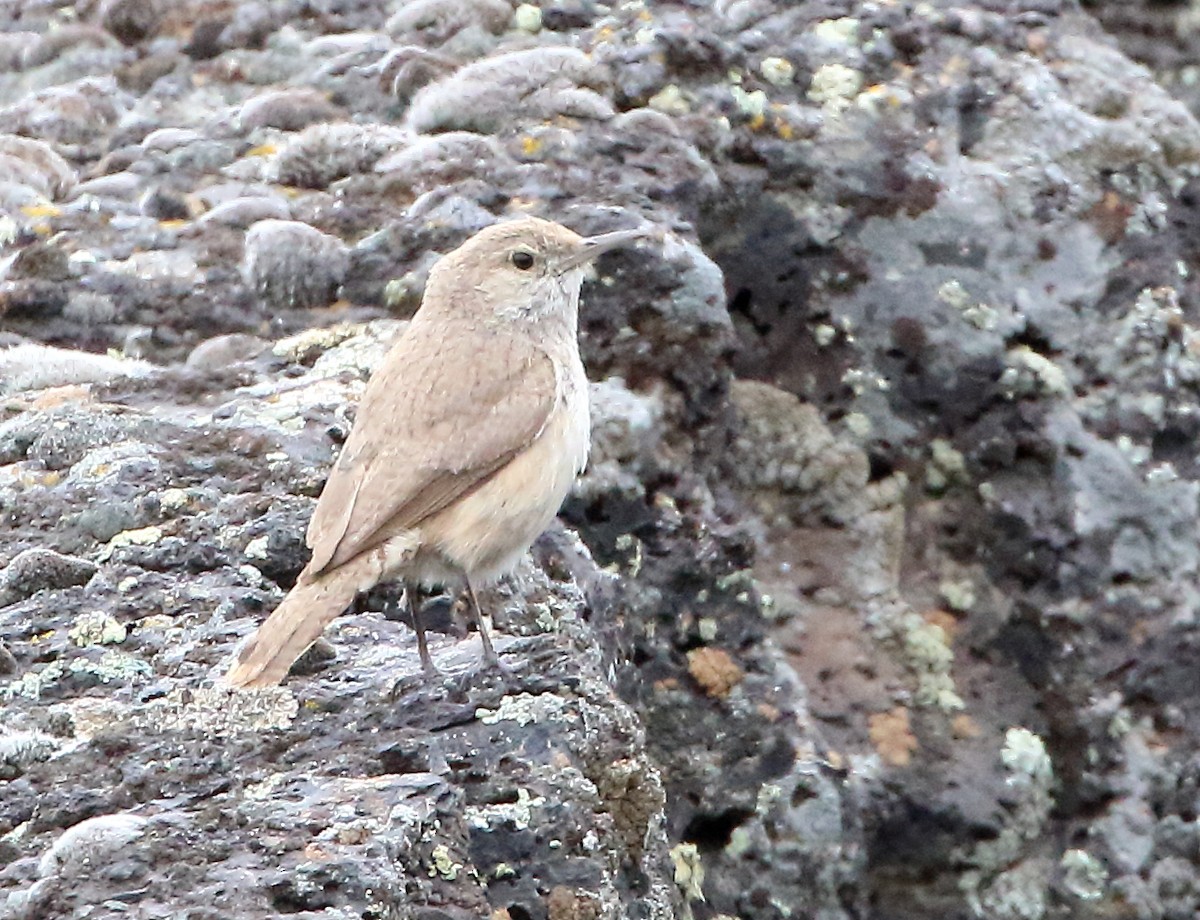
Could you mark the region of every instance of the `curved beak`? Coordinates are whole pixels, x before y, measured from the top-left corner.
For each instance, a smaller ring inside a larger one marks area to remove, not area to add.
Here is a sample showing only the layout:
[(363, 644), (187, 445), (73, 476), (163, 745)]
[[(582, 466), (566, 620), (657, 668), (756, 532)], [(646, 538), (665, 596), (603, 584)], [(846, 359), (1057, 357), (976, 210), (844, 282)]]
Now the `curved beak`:
[(647, 227), (628, 230), (620, 230), (585, 238), (580, 245), (579, 250), (566, 257), (560, 264), (562, 271), (568, 271), (581, 265), (590, 262), (609, 250), (630, 245), (654, 235), (653, 228)]

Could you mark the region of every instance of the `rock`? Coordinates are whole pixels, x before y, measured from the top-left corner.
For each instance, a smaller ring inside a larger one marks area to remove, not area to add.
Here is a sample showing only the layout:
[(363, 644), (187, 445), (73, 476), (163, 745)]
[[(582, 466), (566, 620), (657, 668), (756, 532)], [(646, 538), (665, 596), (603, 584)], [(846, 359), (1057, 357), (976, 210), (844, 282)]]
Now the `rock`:
[(100, 16), (105, 28), (125, 45), (135, 45), (154, 34), (162, 18), (163, 11), (158, 0), (106, 0), (101, 7)]
[(298, 221), (264, 220), (253, 225), (247, 234), (242, 269), (247, 284), (276, 309), (296, 308), (301, 309), (327, 305), (335, 298), (338, 285), (343, 281), (349, 262), (348, 250), (340, 240)]
[(152, 366), (144, 362), (30, 344), (0, 349), (0, 394), (73, 384), (106, 382), (125, 377), (139, 377), (151, 374)]
[(254, 97), (238, 109), (234, 123), (244, 135), (255, 129), (268, 127), (286, 131), (298, 131), (314, 123), (334, 120), (338, 115), (338, 109), (319, 93), (305, 89), (292, 89), (265, 93)]
[(30, 766), (48, 760), (58, 751), (60, 744), (51, 736), (42, 731), (0, 731), (0, 773), (7, 782), (21, 776)]
[(14, 135), (0, 135), (0, 158), (4, 158), (13, 170), (32, 183), (31, 188), (50, 199), (58, 199), (66, 196), (76, 184), (76, 173), (68, 163), (49, 145), (44, 142)]
[(0, 607), (31, 596), (39, 591), (49, 589), (59, 589), (85, 584), (95, 574), (97, 567), (88, 560), (67, 556), (46, 549), (30, 549), (17, 554), (0, 572)]
[(382, 157), (407, 142), (408, 137), (403, 131), (384, 125), (362, 125), (347, 123), (313, 125), (303, 131), (277, 155), (273, 168), (276, 179), (281, 183), (311, 188), (325, 188), (336, 180), (357, 173), (369, 172)]
[(185, 363), (189, 367), (205, 370), (212, 370), (247, 361), (261, 353), (269, 345), (265, 341), (254, 336), (239, 334), (230, 334), (207, 340), (196, 346), (188, 356)]
[(454, 131), (432, 137), (420, 138), (387, 155), (376, 163), (375, 169), (384, 175), (384, 180), (388, 188), (398, 187), (416, 194), (422, 194), (445, 186), (455, 181), (486, 171), (492, 174), (509, 169), (513, 166), (501, 149), (491, 138), (464, 131)]
[(117, 86), (115, 81), (110, 78), (87, 78), (59, 87), (53, 87), (0, 109), (0, 131), (22, 135), (59, 144), (95, 147), (128, 107), (129, 99)]
[(63, 26), (51, 32), (40, 35), (22, 50), (20, 62), (23, 69), (33, 69), (41, 67), (62, 58), (71, 57), (73, 52), (77, 52), (87, 48), (104, 49), (115, 44), (109, 35), (93, 26), (80, 24)]
[(221, 203), (203, 214), (198, 220), (199, 224), (214, 223), (240, 228), (248, 228), (257, 223), (268, 220), (288, 221), (291, 216), (289, 205), (286, 200), (277, 196), (255, 195), (230, 199)]
[(469, 130), (493, 135), (506, 127), (560, 116), (604, 120), (615, 114), (610, 102), (592, 88), (604, 85), (603, 71), (581, 51), (565, 47), (544, 47), (501, 54), (467, 65), (450, 76), (424, 87), (414, 95), (405, 118), (405, 126), (417, 133), (456, 130)]
[(456, 70), (460, 63), (455, 58), (415, 45), (402, 45), (387, 52), (373, 68), (373, 72), (378, 74), (381, 89), (406, 104), (420, 88), (437, 79), (444, 77)]
[(442, 45), (458, 37), (460, 47), (463, 43), (461, 33), (469, 30), (496, 35), (504, 31), (513, 18), (513, 7), (504, 0), (418, 0), (406, 4), (388, 19), (385, 29), (397, 41), (418, 41), (431, 45)]
[(78, 873), (98, 872), (101, 876), (106, 874), (105, 863), (127, 848), (146, 832), (148, 823), (144, 817), (127, 814), (113, 814), (90, 818), (72, 827), (60, 836), (45, 854), (39, 864), (39, 873), (43, 878), (53, 876), (69, 881)]
[(822, 514), (835, 523), (845, 523), (861, 516), (866, 510), (862, 504), (869, 477), (869, 459), (854, 444), (837, 441), (813, 406), (801, 403), (794, 395), (756, 381), (735, 381), (731, 387), (731, 401), (737, 416), (733, 429), (734, 437), (728, 452), (728, 474), (735, 484), (757, 495), (764, 518), (784, 512), (801, 521), (809, 514)]

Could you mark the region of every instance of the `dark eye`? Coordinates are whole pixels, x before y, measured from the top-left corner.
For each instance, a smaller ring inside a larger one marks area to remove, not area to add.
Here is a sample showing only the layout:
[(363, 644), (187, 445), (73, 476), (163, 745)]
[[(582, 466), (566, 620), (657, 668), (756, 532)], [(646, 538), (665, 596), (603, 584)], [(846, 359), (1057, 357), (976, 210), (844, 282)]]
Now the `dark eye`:
[(534, 255), (526, 251), (519, 250), (511, 254), (511, 262), (518, 270), (527, 271), (533, 267), (535, 260)]

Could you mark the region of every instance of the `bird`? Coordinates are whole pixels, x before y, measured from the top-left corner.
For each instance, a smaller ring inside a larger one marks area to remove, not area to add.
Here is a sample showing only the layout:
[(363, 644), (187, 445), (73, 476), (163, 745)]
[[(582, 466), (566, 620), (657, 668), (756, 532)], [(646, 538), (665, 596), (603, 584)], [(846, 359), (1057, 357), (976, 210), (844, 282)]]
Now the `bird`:
[(280, 684), (295, 661), (358, 594), (382, 582), (401, 580), (424, 671), (436, 674), (414, 596), (440, 586), (465, 593), (489, 665), (498, 664), (475, 591), (509, 573), (557, 514), (576, 477), (585, 469), (590, 443), (588, 384), (578, 345), (578, 317), (581, 288), (593, 260), (603, 253), (650, 236), (644, 229), (620, 230), (586, 238), (558, 223), (530, 215), (491, 224), (442, 257), (431, 268), (420, 307), (369, 380), (350, 431), (319, 498), (305, 536), (312, 556), (288, 594), (241, 649), (224, 680), (235, 688), (254, 688)]

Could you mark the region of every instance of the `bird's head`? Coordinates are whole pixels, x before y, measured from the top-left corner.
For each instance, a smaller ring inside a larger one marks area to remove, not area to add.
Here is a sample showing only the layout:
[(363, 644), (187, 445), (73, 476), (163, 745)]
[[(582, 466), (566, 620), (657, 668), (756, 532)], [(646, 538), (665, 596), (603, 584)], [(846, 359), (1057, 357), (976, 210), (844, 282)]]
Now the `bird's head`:
[(615, 248), (628, 245), (648, 235), (645, 230), (622, 230), (586, 238), (555, 222), (533, 217), (523, 217), (486, 227), (437, 262), (431, 270), (422, 307), (448, 308), (461, 315), (464, 311), (485, 320), (545, 322), (551, 320), (565, 320), (575, 327), (581, 286), (590, 263), (601, 254)]

